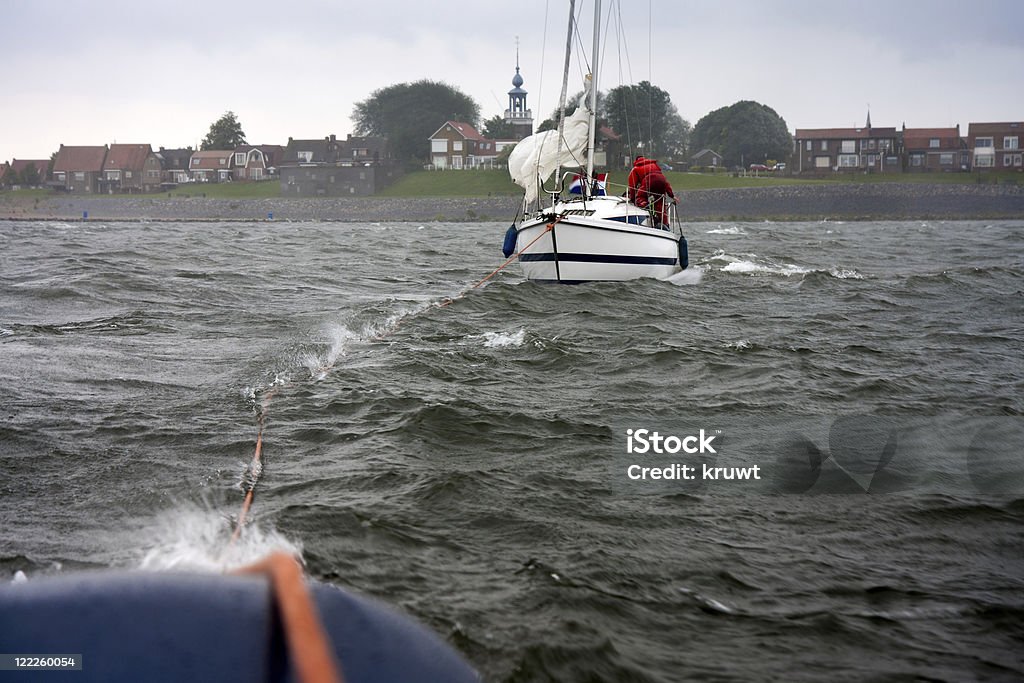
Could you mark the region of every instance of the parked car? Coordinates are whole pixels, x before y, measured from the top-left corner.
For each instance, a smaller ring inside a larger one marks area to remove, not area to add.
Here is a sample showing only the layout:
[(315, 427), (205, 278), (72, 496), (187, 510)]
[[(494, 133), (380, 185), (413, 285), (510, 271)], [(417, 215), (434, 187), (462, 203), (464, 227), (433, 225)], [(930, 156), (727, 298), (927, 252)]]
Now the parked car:
[(786, 167), (786, 163), (785, 163), (779, 162), (781, 163), (777, 163), (772, 167), (772, 171), (780, 172), (784, 171)]
[(770, 170), (767, 166), (763, 164), (756, 163), (749, 166), (749, 170), (757, 172), (760, 171), (768, 171)]

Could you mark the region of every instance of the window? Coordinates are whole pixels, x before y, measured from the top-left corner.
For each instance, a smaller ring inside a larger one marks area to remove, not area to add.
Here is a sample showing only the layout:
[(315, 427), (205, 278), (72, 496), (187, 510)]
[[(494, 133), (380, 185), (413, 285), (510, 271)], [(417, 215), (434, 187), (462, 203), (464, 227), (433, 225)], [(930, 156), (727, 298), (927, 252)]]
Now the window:
[(1013, 154), (1005, 154), (1003, 158), (1003, 167), (1009, 167), (1013, 165)]
[(454, 156), (452, 159), (452, 167), (455, 169), (462, 169), (462, 156)]
[(109, 181), (115, 181), (120, 180), (120, 170), (113, 170), (111, 171), (106, 171), (105, 175), (105, 179)]
[(925, 157), (923, 153), (914, 153), (910, 155), (910, 163), (912, 167), (920, 167), (924, 165), (924, 159)]
[(975, 148), (989, 148), (994, 147), (993, 137), (976, 137)]
[(947, 166), (953, 165), (954, 161), (954, 153), (941, 153), (940, 156), (940, 165)]
[(827, 151), (828, 147), (828, 143), (826, 139), (821, 141), (820, 149), (823, 151)]
[(1003, 148), (1006, 149), (1014, 149), (1012, 150), (1020, 149), (1019, 144), (1019, 136), (1007, 136), (1003, 138)]
[(1013, 166), (1017, 167), (1021, 167), (1024, 163), (1024, 155), (1020, 154), (1013, 154)]
[(243, 152), (236, 152), (234, 156), (235, 160), (234, 162), (236, 166), (244, 166), (246, 163), (246, 154)]
[(74, 180), (78, 182), (84, 182), (85, 180), (85, 173), (83, 172), (75, 172), (74, 175)]
[(813, 143), (811, 140), (807, 140), (805, 146), (806, 151), (812, 151), (812, 147)]
[(831, 158), (828, 156), (816, 156), (814, 159), (814, 166), (819, 169), (824, 168), (826, 169), (831, 167)]
[(838, 164), (840, 168), (850, 168), (858, 166), (858, 155), (854, 154), (840, 154), (838, 158)]
[(986, 167), (994, 167), (994, 155), (990, 154), (976, 154), (975, 159), (974, 166), (979, 168)]
[(313, 158), (313, 153), (310, 151), (298, 151), (297, 154), (297, 158), (299, 162), (304, 163), (311, 163)]
[(940, 147), (940, 139), (938, 138), (930, 138), (929, 141), (929, 148), (936, 149)]
[(194, 167), (198, 167), (200, 164), (200, 159), (198, 158), (192, 158), (191, 161), (191, 165)]
[(459, 152), (463, 150), (463, 142), (459, 140), (455, 140), (454, 142), (453, 140), (453, 150), (457, 152)]
[(133, 176), (133, 172), (129, 170), (125, 172), (125, 175), (126, 179), (131, 179)]
[(856, 152), (856, 141), (852, 140), (843, 140), (841, 144), (841, 152), (844, 154), (851, 154)]
[(434, 153), (446, 153), (448, 149), (447, 140), (445, 139), (431, 139), (431, 151)]

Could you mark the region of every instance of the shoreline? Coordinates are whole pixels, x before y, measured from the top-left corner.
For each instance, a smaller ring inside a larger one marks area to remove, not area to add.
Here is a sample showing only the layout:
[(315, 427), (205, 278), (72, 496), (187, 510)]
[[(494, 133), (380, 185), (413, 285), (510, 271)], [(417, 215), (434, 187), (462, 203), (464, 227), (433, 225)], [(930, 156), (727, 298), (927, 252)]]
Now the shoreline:
[[(275, 221), (288, 222), (508, 222), (516, 215), (519, 197), (393, 197), (220, 199), (152, 196), (110, 197), (68, 195), (40, 198), (23, 198), (8, 194), (0, 196), (0, 221), (66, 221), (237, 222)], [(680, 217), (683, 222), (790, 220), (929, 220), (1024, 219), (1024, 187), (1018, 185), (895, 183), (863, 184), (832, 184), (680, 191)]]

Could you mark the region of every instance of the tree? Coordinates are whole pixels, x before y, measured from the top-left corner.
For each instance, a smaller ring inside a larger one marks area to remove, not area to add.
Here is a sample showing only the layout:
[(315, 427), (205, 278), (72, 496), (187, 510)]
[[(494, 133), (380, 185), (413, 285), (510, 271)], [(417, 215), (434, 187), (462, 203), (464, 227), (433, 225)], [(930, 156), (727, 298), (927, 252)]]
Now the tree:
[(7, 187), (11, 187), (20, 183), (19, 175), (10, 164), (5, 166), (2, 178), (0, 180), (0, 184)]
[(634, 151), (651, 157), (684, 155), (687, 146), (691, 125), (681, 117), (667, 92), (647, 81), (642, 81), (638, 84), (613, 88), (608, 92), (605, 105), (608, 123)]
[(744, 166), (756, 162), (763, 162), (768, 158), (787, 159), (792, 151), (792, 140), (785, 121), (772, 108), (753, 101), (739, 101), (734, 104), (711, 112), (698, 121), (691, 135), (692, 147), (696, 149), (712, 149), (722, 155), (727, 166)]
[(41, 174), (35, 163), (31, 163), (21, 170), (20, 181), (23, 186), (30, 187), (35, 187), (40, 184)]
[(240, 145), (246, 144), (246, 137), (233, 111), (228, 111), (219, 119), (211, 125), (209, 132), (202, 142), (200, 147), (201, 151), (214, 150), (233, 150)]
[(484, 122), (481, 132), (484, 137), (494, 140), (503, 139), (512, 139), (516, 138), (516, 130), (512, 124), (499, 115), (496, 115)]
[(474, 100), (454, 87), (444, 83), (427, 80), (421, 80), (411, 83), (395, 84), (375, 91), (366, 100), (356, 103), (352, 116), (357, 134), (387, 137), (390, 146), (397, 158), (426, 160), (429, 155), (429, 136), (442, 126), (446, 120), (458, 120), (475, 126), (479, 118), (479, 107)]

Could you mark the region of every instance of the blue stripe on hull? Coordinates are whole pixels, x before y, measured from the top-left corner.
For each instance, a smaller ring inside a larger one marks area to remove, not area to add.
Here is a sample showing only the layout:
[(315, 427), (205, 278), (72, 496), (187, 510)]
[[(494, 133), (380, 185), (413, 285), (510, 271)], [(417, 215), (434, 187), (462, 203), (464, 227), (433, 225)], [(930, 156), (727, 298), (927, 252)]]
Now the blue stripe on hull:
[[(608, 263), (638, 265), (675, 265), (679, 262), (677, 258), (617, 255), (560, 253), (557, 256), (557, 260), (561, 262)], [(534, 262), (555, 261), (556, 254), (550, 252), (546, 253), (539, 253), (521, 254), (519, 258), (521, 262)]]

